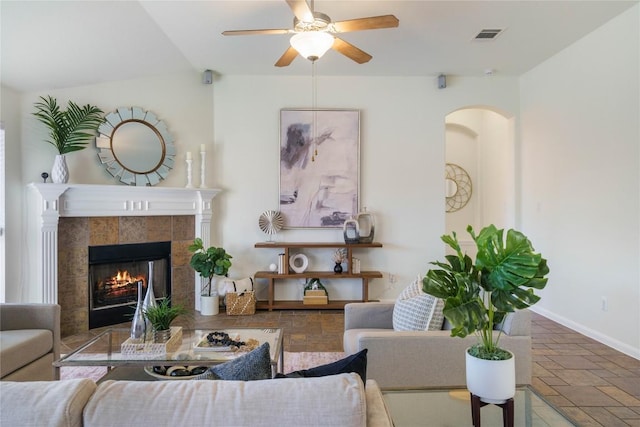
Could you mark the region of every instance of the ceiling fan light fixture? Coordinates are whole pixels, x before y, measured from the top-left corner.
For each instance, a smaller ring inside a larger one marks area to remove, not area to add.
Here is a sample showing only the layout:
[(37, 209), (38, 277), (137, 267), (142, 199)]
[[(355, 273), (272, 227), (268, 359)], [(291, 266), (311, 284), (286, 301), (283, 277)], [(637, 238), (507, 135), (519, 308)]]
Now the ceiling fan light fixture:
[(332, 46), (335, 40), (333, 35), (323, 31), (308, 31), (295, 34), (290, 40), (291, 46), (302, 56), (312, 61), (314, 61), (322, 57)]

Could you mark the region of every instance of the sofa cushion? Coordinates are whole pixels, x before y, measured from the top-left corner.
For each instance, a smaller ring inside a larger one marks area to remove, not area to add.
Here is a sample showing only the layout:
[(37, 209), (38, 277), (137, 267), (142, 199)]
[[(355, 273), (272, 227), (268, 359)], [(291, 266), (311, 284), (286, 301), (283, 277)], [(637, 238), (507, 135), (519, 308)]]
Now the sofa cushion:
[(248, 353), (238, 357), (228, 362), (210, 367), (207, 371), (198, 377), (198, 379), (221, 380), (229, 380), (248, 381), (268, 379), (272, 378), (272, 373), (269, 342), (262, 343), (262, 345)]
[(422, 330), (441, 330), (444, 318), (442, 311), (444, 304), (442, 300), (426, 293), (422, 289), (422, 279), (419, 275), (411, 284), (404, 289), (398, 297), (395, 304), (393, 314), (393, 328), (397, 331)]
[(91, 379), (75, 379), (60, 381), (2, 382), (0, 397), (0, 426), (22, 426), (79, 427), (83, 426), (82, 416), (84, 407), (96, 389), (96, 385)]
[(357, 373), (365, 384), (366, 382), (367, 349), (363, 349), (362, 351), (337, 361), (309, 369), (294, 371), (287, 374), (277, 374), (275, 378), (295, 378), (318, 377), (333, 375), (344, 373)]
[(0, 332), (0, 354), (2, 358), (2, 362), (0, 365), (0, 377), (4, 377), (8, 374), (53, 351), (53, 334), (51, 330), (39, 329), (24, 329), (20, 330), (4, 330)]
[(316, 425), (339, 426), (365, 426), (367, 409), (366, 396), (363, 383), (356, 374), (344, 374), (325, 377), (313, 378), (252, 381), (106, 381), (102, 382), (84, 409), (84, 427), (117, 426), (198, 426), (207, 425), (230, 426), (301, 426)]

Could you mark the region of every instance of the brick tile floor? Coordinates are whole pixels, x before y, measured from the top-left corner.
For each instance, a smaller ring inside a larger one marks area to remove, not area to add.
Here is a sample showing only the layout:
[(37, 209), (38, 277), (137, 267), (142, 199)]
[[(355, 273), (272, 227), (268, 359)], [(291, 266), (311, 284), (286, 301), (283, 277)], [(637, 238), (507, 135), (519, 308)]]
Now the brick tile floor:
[(539, 315), (534, 314), (532, 323), (533, 387), (540, 395), (580, 426), (629, 426), (640, 427), (640, 361), (635, 359)]

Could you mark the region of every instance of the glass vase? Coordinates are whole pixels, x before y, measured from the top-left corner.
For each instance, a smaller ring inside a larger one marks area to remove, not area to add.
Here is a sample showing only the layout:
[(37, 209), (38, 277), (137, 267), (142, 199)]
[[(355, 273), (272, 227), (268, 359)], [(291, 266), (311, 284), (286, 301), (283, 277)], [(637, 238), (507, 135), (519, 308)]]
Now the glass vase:
[(149, 333), (152, 331), (152, 326), (150, 322), (146, 317), (145, 314), (149, 307), (157, 307), (157, 302), (155, 298), (153, 287), (153, 275), (154, 261), (149, 261), (148, 264), (147, 290), (142, 305), (142, 309), (145, 322), (146, 331)]
[(137, 281), (138, 289), (138, 294), (137, 303), (134, 315), (132, 320), (131, 327), (131, 338), (135, 340), (145, 340), (146, 324), (143, 309), (142, 286), (142, 281)]
[(358, 243), (359, 241), (359, 228), (358, 221), (352, 217), (343, 223), (343, 231), (344, 239), (345, 243), (349, 244)]

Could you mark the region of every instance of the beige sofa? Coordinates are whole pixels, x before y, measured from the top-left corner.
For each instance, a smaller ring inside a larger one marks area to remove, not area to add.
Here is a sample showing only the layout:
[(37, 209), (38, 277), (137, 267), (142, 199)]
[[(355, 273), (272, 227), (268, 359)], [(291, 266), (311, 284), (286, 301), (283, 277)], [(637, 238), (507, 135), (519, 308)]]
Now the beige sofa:
[(0, 379), (15, 381), (37, 381), (59, 379), (59, 369), (53, 367), (52, 362), (60, 357), (60, 306), (56, 304), (6, 304), (0, 304)]
[[(465, 363), (465, 349), (478, 341), (474, 335), (465, 338), (451, 337), (449, 330), (426, 331), (408, 331), (398, 332), (393, 330), (393, 303), (372, 303), (353, 303), (345, 305), (345, 329), (343, 341), (344, 350), (348, 355), (367, 348), (367, 377), (376, 380), (381, 388), (385, 388), (462, 387), (466, 386)], [(521, 310), (508, 316), (503, 323), (499, 345), (515, 354), (516, 376), (516, 384), (530, 384), (532, 364), (531, 355), (531, 313), (527, 310)]]
[(0, 382), (0, 426), (12, 426), (98, 427), (103, 426), (226, 426), (352, 426), (391, 427), (392, 423), (380, 390), (375, 381), (368, 380), (365, 387), (359, 376), (352, 373), (313, 378), (292, 378), (251, 381), (186, 380), (180, 381), (106, 381), (98, 385), (89, 379), (42, 382)]

